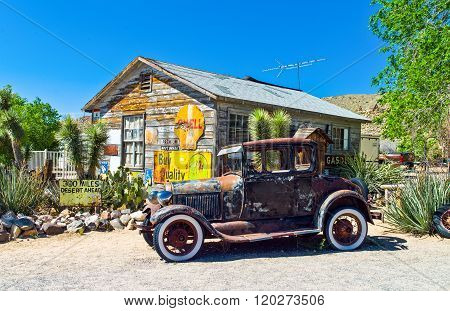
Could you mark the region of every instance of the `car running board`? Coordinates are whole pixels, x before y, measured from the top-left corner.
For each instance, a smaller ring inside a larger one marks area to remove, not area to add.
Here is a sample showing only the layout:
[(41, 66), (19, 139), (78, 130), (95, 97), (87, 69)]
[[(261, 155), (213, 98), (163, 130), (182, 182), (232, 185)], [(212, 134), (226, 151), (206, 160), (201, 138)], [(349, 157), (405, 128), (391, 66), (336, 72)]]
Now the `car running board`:
[(237, 235), (229, 235), (221, 233), (221, 237), (224, 241), (232, 243), (236, 243), (253, 242), (268, 240), (287, 237), (298, 236), (309, 234), (313, 234), (322, 232), (318, 229), (302, 229), (304, 230), (285, 231), (269, 233), (256, 233)]

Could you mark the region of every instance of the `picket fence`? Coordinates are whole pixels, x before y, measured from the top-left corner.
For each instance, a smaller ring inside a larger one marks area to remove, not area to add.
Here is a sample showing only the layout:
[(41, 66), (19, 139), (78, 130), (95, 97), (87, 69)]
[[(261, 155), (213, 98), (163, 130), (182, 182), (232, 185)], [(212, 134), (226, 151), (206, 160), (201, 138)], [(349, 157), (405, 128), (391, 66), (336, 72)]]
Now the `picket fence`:
[(69, 159), (67, 153), (63, 151), (51, 151), (45, 150), (43, 151), (32, 151), (30, 157), (28, 161), (28, 169), (33, 170), (42, 170), (47, 160), (52, 160), (52, 170), (55, 175), (55, 179), (76, 179), (77, 175), (73, 163)]

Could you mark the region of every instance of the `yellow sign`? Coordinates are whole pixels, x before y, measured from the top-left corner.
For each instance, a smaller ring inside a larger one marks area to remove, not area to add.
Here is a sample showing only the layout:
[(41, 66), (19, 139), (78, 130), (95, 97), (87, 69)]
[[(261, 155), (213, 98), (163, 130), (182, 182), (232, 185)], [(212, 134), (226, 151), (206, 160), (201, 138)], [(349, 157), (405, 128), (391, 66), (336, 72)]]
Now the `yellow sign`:
[(154, 156), (154, 167), (153, 180), (157, 183), (163, 183), (167, 181), (178, 181), (193, 180), (211, 178), (212, 155), (210, 152), (198, 151), (155, 151)]
[(59, 180), (60, 204), (62, 206), (99, 206), (101, 203), (101, 180)]
[(190, 104), (182, 107), (177, 114), (175, 120), (175, 133), (180, 141), (180, 148), (188, 150), (197, 150), (197, 142), (204, 132), (205, 125), (204, 124), (204, 117), (202, 111), (195, 105)]

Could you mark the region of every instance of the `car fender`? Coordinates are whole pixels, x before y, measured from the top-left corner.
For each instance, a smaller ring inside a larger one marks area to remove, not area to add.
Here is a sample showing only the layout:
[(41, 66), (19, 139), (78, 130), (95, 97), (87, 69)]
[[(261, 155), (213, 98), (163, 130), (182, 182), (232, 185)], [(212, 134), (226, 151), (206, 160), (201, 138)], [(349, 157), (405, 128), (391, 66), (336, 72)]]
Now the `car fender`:
[(349, 190), (339, 190), (328, 195), (321, 205), (318, 210), (318, 214), (316, 218), (316, 226), (322, 231), (327, 214), (329, 210), (337, 201), (342, 200), (349, 199), (355, 202), (361, 210), (369, 223), (374, 224), (370, 212), (370, 208), (363, 196), (355, 191)]
[(197, 210), (191, 207), (184, 205), (170, 205), (162, 208), (156, 211), (150, 218), (150, 222), (152, 223), (153, 227), (162, 222), (166, 219), (174, 215), (180, 214), (184, 214), (192, 217), (198, 221), (208, 232), (217, 237), (222, 238), (222, 234), (219, 233), (216, 229), (212, 227), (211, 223), (206, 219), (204, 215)]

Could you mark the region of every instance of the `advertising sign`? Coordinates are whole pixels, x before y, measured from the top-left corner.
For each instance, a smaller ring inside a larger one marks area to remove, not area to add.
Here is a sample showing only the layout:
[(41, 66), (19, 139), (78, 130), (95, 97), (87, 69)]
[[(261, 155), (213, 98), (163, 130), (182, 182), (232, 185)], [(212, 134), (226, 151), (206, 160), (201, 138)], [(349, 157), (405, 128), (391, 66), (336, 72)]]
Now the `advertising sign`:
[(211, 178), (212, 156), (212, 152), (198, 151), (155, 151), (154, 156), (154, 164), (153, 181), (157, 183), (163, 183), (167, 181), (178, 181), (193, 180)]
[(59, 180), (60, 206), (97, 206), (101, 204), (101, 180)]
[(151, 184), (152, 182), (152, 176), (153, 174), (152, 169), (145, 168), (147, 169), (145, 169), (144, 178), (144, 183), (147, 184), (147, 183)]
[(100, 164), (100, 173), (102, 174), (106, 174), (109, 170), (109, 162), (107, 161), (101, 161)]
[(327, 154), (326, 156), (325, 154), (325, 166), (329, 167), (338, 166), (342, 165), (342, 164), (346, 163), (346, 155), (331, 155)]
[(204, 116), (201, 110), (195, 105), (190, 104), (182, 107), (177, 114), (175, 120), (175, 129), (174, 131), (180, 141), (180, 148), (187, 150), (197, 150), (197, 143), (200, 137), (203, 135), (205, 126), (204, 123)]

